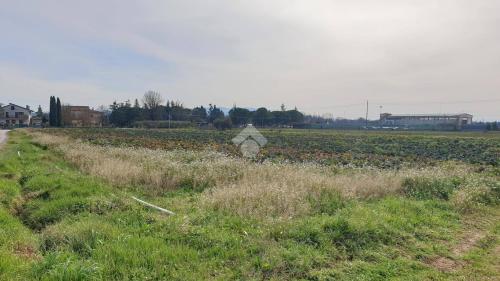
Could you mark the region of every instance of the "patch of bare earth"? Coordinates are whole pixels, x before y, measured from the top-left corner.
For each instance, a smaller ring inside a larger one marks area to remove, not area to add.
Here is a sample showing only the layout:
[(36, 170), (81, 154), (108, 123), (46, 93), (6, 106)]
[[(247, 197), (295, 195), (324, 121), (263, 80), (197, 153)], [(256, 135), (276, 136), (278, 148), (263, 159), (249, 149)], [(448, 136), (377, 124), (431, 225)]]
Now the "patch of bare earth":
[(478, 230), (474, 231), (467, 232), (457, 245), (451, 250), (452, 255), (453, 253), (453, 258), (447, 257), (441, 257), (434, 259), (430, 261), (430, 265), (439, 270), (445, 272), (449, 272), (458, 270), (462, 268), (465, 264), (465, 262), (457, 260), (462, 256), (468, 252), (477, 245), (478, 242), (485, 237), (485, 233)]
[(496, 269), (500, 274), (500, 245), (498, 247), (497, 245), (493, 251), (494, 263), (495, 270)]
[(472, 232), (467, 234), (464, 238), (452, 251), (453, 255), (458, 256), (460, 256), (466, 253), (472, 249), (478, 242), (479, 241), (485, 237), (485, 233), (480, 232), (476, 232), (472, 233)]
[(463, 265), (459, 262), (449, 258), (445, 257), (440, 257), (436, 259), (431, 261), (430, 264), (432, 266), (440, 271), (449, 272), (456, 270), (462, 267)]
[(16, 255), (25, 259), (32, 260), (39, 259), (40, 257), (36, 249), (30, 245), (18, 244), (16, 244), (14, 248), (14, 252)]
[(7, 134), (8, 130), (0, 130), (0, 147), (4, 146), (3, 145), (7, 140)]

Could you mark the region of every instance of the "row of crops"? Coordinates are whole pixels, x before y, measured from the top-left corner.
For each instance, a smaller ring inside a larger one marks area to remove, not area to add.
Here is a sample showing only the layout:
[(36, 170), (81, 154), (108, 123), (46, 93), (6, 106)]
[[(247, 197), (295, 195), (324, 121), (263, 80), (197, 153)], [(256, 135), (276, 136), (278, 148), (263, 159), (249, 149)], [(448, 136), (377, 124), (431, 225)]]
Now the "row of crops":
[[(429, 165), (437, 161), (448, 160), (461, 161), (471, 163), (498, 166), (500, 157), (500, 134), (472, 133), (452, 133), (376, 132), (346, 131), (316, 130), (267, 129), (260, 132), (269, 140), (259, 155), (259, 160), (268, 159), (299, 161), (315, 161), (327, 164), (346, 164), (360, 166), (367, 165), (385, 168), (399, 167), (403, 165)], [(96, 144), (104, 145), (144, 147), (156, 149), (203, 149), (212, 148), (233, 155), (239, 155), (239, 149), (231, 143), (231, 139), (238, 134), (239, 130), (221, 131), (190, 129), (155, 130), (133, 129), (107, 129), (76, 128), (72, 129), (48, 129), (51, 133), (66, 135)]]

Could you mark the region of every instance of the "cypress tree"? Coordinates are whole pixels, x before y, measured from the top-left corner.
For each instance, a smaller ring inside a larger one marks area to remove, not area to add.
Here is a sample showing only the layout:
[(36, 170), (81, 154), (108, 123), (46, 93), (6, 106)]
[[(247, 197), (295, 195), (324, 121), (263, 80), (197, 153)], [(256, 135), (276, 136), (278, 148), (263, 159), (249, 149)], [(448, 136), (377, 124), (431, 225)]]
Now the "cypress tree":
[(53, 107), (54, 111), (53, 118), (53, 126), (56, 127), (57, 127), (57, 107), (56, 98), (54, 95), (53, 100)]
[(57, 115), (56, 124), (59, 127), (63, 126), (62, 125), (62, 110), (61, 103), (59, 98), (57, 98), (56, 107), (56, 113)]
[(50, 98), (50, 104), (49, 121), (49, 125), (51, 126), (55, 126), (55, 117), (56, 111), (55, 102), (55, 98), (56, 97), (52, 96)]

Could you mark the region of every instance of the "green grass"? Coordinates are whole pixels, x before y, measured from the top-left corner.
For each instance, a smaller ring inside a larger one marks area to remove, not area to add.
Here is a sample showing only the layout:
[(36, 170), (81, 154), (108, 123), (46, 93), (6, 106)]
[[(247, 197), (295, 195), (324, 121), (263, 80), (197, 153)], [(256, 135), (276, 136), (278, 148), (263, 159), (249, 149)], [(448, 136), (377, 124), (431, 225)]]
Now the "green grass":
[[(62, 160), (62, 156), (42, 146), (33, 144), (28, 136), (19, 131), (11, 132), (9, 143), (0, 151), (0, 280), (271, 280), (462, 280), (498, 277), (498, 257), (494, 253), (500, 238), (499, 212), (496, 203), (484, 204), (481, 212), (465, 216), (455, 208), (448, 198), (454, 191), (453, 179), (439, 183), (429, 179), (408, 180), (406, 195), (365, 201), (355, 200), (343, 200), (335, 194), (327, 194), (314, 204), (312, 213), (308, 216), (278, 221), (264, 221), (206, 208), (199, 204), (200, 193), (187, 190), (174, 191), (160, 197), (148, 197), (147, 191), (140, 195), (153, 202), (176, 212), (176, 216), (167, 216), (139, 205), (130, 198), (139, 188), (128, 186), (112, 186), (99, 179), (84, 174)], [(460, 235), (469, 229), (468, 222), (479, 217), (485, 223), (477, 229), (487, 234), (480, 244), (462, 257), (452, 257), (464, 262), (467, 266), (452, 272), (443, 272), (430, 265), (434, 258), (452, 256), (451, 248), (461, 240)]]

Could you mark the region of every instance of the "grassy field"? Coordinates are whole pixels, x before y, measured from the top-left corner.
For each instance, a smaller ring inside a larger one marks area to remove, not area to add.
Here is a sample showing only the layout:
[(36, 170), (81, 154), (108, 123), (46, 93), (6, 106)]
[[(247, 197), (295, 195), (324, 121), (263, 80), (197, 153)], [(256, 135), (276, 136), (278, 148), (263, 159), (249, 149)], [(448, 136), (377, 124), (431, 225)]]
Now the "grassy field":
[[(498, 166), (500, 143), (498, 135), (485, 134), (389, 133), (281, 130), (267, 130), (262, 133), (271, 141), (257, 161), (244, 160), (229, 142), (236, 131), (71, 129), (52, 129), (32, 131), (13, 131), (0, 153), (0, 280), (498, 280), (500, 275), (500, 170)], [(133, 200), (132, 195), (175, 212), (172, 216), (147, 208)]]

